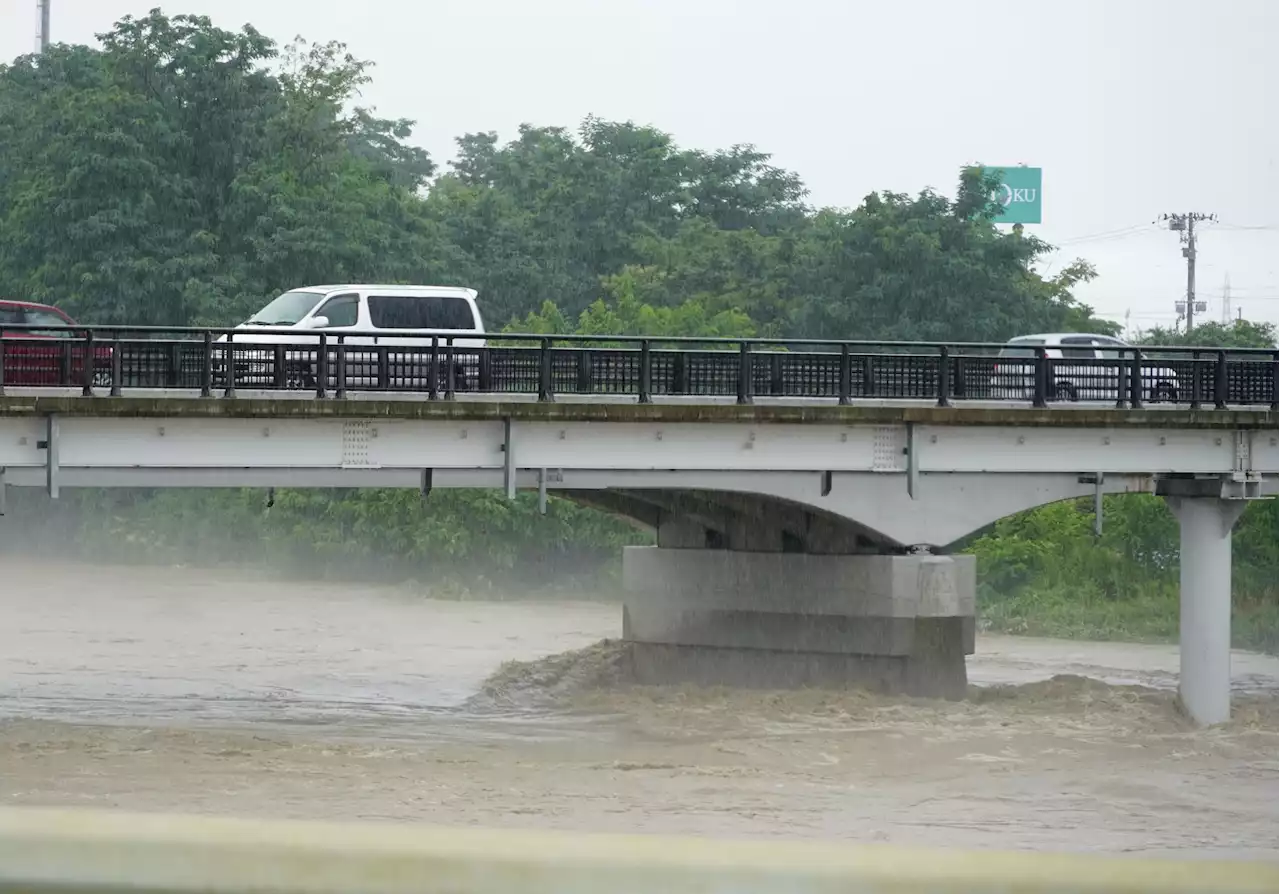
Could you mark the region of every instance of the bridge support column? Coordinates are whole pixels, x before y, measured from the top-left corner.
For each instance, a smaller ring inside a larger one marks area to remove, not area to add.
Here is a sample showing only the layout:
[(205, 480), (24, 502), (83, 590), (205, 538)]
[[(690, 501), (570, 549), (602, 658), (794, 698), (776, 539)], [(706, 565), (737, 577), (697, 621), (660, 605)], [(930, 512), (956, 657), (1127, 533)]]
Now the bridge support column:
[(1244, 500), (1197, 496), (1170, 496), (1167, 501), (1180, 523), (1180, 666), (1179, 697), (1184, 710), (1197, 724), (1208, 725), (1226, 722), (1230, 716), (1231, 676), (1230, 664), (1231, 626), (1231, 530), (1246, 505)]
[(691, 683), (778, 688), (855, 685), (901, 694), (958, 698), (966, 692), (965, 656), (974, 650), (975, 562), (970, 556), (823, 555), (690, 548), (628, 547), (624, 554), (624, 638), (631, 643), (634, 678), (638, 683)]

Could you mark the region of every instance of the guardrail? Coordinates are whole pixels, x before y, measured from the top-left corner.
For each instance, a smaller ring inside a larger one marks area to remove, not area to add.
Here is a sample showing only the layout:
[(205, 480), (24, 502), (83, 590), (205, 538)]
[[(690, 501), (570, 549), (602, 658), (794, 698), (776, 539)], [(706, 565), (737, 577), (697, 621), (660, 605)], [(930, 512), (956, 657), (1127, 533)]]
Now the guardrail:
[(818, 894), (889, 892), (1068, 894), (1123, 892), (1130, 894), (1248, 894), (1277, 890), (1275, 862), (1178, 861), (1047, 854), (908, 850), (837, 843), (719, 841), (679, 838), (420, 828), (388, 824), (341, 825), (21, 809), (0, 810), (0, 892), (56, 891), (65, 894), (135, 891), (157, 894), (270, 892), (274, 894), (505, 894), (678, 894), (713, 891), (728, 894)]
[(1142, 408), (1146, 403), (1180, 404), (1192, 407), (1277, 406), (1278, 350), (1201, 347), (1124, 347), (1104, 358), (1054, 359), (1040, 346), (1028, 357), (1000, 356), (1001, 344), (563, 336), (501, 334), (488, 342), (460, 337), (349, 331), (300, 335), (296, 330), (69, 327), (25, 333), (14, 327), (0, 339), (0, 388), (42, 386), (81, 387), (83, 395), (119, 394), (130, 388), (199, 390), (203, 396), (235, 396), (237, 389), (314, 392), (316, 396), (342, 398), (355, 391), (423, 394), (429, 399), (451, 399), (461, 392), (534, 395), (543, 402), (561, 395), (608, 395), (646, 402), (674, 396), (731, 397), (746, 405), (757, 397), (831, 399), (843, 404), (862, 399), (932, 400), (941, 406), (965, 400), (1024, 402), (1036, 407), (1079, 401), (1111, 402), (1118, 408)]

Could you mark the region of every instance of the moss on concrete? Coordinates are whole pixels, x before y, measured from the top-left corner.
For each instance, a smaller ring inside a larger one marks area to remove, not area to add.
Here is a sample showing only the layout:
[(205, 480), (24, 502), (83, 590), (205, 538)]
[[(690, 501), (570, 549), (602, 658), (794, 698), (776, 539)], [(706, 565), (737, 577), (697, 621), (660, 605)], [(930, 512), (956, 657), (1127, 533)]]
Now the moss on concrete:
[(51, 415), (117, 417), (321, 418), (357, 418), (481, 420), (506, 418), (529, 421), (660, 422), (846, 424), (1012, 425), (1038, 427), (1125, 427), (1199, 429), (1275, 429), (1278, 414), (1266, 409), (1201, 410), (1173, 409), (1120, 410), (1111, 408), (1046, 408), (971, 406), (837, 406), (832, 404), (803, 406), (664, 403), (539, 402), (492, 400), (353, 400), (277, 398), (211, 398), (138, 396), (85, 398), (80, 396), (30, 397), (12, 395), (0, 397), (0, 416)]

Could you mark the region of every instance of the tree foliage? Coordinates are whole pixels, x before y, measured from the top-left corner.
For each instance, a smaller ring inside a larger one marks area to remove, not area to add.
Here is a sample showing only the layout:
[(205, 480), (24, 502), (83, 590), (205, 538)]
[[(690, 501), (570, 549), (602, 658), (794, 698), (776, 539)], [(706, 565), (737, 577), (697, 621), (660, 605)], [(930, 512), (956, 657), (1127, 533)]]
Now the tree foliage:
[(370, 279), (439, 279), (447, 273), (445, 245), (415, 192), (433, 169), (424, 151), (404, 145), (407, 122), (378, 120), (365, 110), (346, 111), (368, 68), (347, 54), (340, 44), (290, 46), (281, 61), (277, 45), (250, 27), (229, 33), (200, 16), (166, 16), (156, 10), (142, 18), (127, 17), (101, 38), (102, 49), (60, 45), (0, 69), (0, 145), (5, 145), (0, 201), (0, 291), (60, 305), (87, 322), (153, 324), (227, 324), (244, 318), (265, 297), (304, 282)]
[(1139, 334), (1138, 343), (1161, 346), (1194, 346), (1273, 349), (1277, 347), (1277, 330), (1275, 324), (1238, 319), (1227, 324), (1212, 322), (1198, 324), (1191, 332), (1156, 327)]

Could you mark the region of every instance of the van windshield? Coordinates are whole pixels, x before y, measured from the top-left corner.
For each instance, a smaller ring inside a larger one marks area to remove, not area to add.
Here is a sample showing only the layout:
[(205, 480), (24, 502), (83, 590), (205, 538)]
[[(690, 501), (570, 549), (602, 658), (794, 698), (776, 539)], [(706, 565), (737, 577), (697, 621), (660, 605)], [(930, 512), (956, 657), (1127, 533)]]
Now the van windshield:
[(245, 324), (267, 326), (290, 326), (295, 324), (307, 315), (319, 302), (324, 296), (323, 292), (296, 290), (284, 293), (275, 299), (248, 319)]

